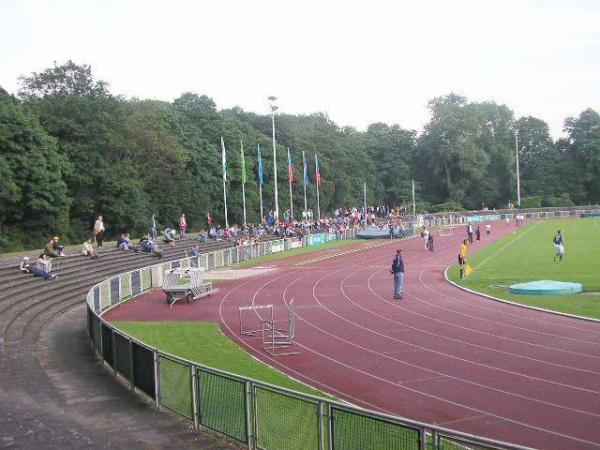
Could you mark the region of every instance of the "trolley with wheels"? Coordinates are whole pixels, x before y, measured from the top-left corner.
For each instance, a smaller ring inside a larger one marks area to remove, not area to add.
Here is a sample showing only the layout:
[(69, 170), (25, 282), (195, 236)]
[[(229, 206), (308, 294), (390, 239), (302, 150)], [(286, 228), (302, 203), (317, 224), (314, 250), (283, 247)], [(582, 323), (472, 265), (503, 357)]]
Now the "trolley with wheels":
[(166, 295), (167, 301), (171, 309), (177, 301), (183, 300), (189, 303), (200, 298), (210, 295), (214, 290), (211, 282), (203, 282), (203, 273), (204, 269), (191, 267), (189, 268), (178, 268), (169, 270), (164, 273), (163, 282), (163, 290)]

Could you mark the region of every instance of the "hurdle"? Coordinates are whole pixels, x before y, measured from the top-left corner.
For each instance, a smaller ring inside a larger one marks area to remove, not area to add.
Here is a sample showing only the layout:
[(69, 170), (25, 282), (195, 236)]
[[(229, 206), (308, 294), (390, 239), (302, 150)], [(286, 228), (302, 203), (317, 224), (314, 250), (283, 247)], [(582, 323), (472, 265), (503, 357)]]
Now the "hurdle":
[(454, 233), (453, 232), (455, 227), (457, 226), (443, 225), (439, 227), (439, 235), (440, 237), (444, 237), (453, 236)]
[(267, 317), (270, 317), (270, 321), (274, 322), (273, 304), (264, 305), (246, 306), (239, 307), (240, 327), (240, 335), (247, 336), (255, 336), (262, 332), (262, 328), (253, 329), (249, 329), (249, 327), (244, 328), (244, 313), (249, 311), (253, 316), (258, 316), (259, 324), (263, 319), (257, 311), (260, 310), (266, 310), (267, 314)]
[(289, 306), (288, 311), (287, 329), (282, 330), (275, 327), (275, 323), (272, 318), (261, 321), (261, 329), (263, 345), (263, 350), (273, 356), (282, 356), (298, 354), (300, 352), (294, 351), (288, 351), (284, 350), (287, 349), (293, 345), (295, 336), (295, 313), (294, 300), (292, 299)]

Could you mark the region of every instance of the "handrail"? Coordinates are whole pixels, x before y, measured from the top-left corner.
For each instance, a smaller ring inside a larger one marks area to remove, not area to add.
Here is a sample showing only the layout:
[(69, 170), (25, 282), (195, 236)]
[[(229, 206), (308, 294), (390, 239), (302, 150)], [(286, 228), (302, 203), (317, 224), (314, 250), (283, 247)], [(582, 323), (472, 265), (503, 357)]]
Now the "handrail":
[[(198, 404), (199, 389), (198, 384), (199, 371), (239, 382), (244, 385), (244, 403), (246, 407), (257, 400), (247, 396), (251, 394), (256, 387), (273, 391), (299, 401), (308, 401), (318, 405), (319, 411), (324, 404), (330, 412), (332, 407), (380, 420), (393, 425), (416, 428), (420, 432), (419, 449), (425, 450), (428, 435), (434, 437), (432, 448), (437, 449), (437, 438), (441, 436), (454, 442), (457, 448), (463, 448), (462, 443), (466, 442), (490, 449), (530, 450), (529, 448), (444, 428), (398, 416), (370, 410), (347, 403), (300, 392), (241, 376), (222, 370), (205, 366), (196, 362), (159, 350), (117, 328), (102, 317), (106, 312), (135, 296), (160, 286), (162, 282), (161, 271), (176, 264), (180, 267), (185, 264), (191, 266), (193, 259), (199, 267), (202, 256), (207, 266), (212, 253), (213, 267), (216, 267), (216, 255), (220, 254), (223, 266), (240, 261), (240, 246), (216, 251), (196, 257), (188, 257), (161, 263), (130, 271), (111, 277), (96, 284), (87, 292), (86, 299), (88, 310), (88, 334), (94, 347), (101, 358), (112, 367), (116, 374), (124, 371), (117, 360), (118, 352), (114, 336), (119, 336), (128, 342), (128, 354), (131, 389), (138, 388), (155, 399), (157, 407), (161, 408), (161, 376), (160, 359), (164, 358), (190, 368), (191, 384), (191, 402), (195, 426), (200, 427)], [(154, 392), (149, 394), (136, 377), (136, 364), (144, 365), (140, 362), (136, 363), (134, 345), (145, 351), (152, 353), (152, 368)], [(256, 256), (270, 254), (275, 246), (281, 251), (287, 251), (283, 240), (260, 242), (258, 254), (247, 259), (252, 259)], [(255, 449), (257, 436), (253, 433), (257, 426), (255, 422), (246, 424), (247, 440), (243, 442), (251, 449)], [(326, 426), (331, 430), (333, 418), (329, 412), (324, 418), (320, 416), (319, 428)], [(336, 449), (331, 434), (326, 444), (323, 439), (319, 439), (319, 449)], [(147, 289), (143, 288), (142, 271), (149, 271), (151, 279)], [(112, 297), (111, 286), (114, 280), (118, 280), (119, 292), (115, 301)], [(340, 239), (356, 238), (356, 229), (345, 230)], [(339, 238), (337, 233), (323, 233), (322, 241), (328, 242)], [(108, 292), (108, 307), (101, 307), (106, 303), (102, 298), (96, 299), (96, 291), (101, 298), (106, 284)], [(123, 290), (122, 279), (129, 280), (129, 295), (121, 296)], [(139, 274), (139, 289), (134, 293), (132, 281), (135, 273)], [(246, 411), (246, 421), (258, 420)], [(109, 350), (112, 364), (104, 356)], [(105, 342), (110, 344), (111, 348), (105, 348)], [(232, 258), (235, 251), (236, 257), (233, 263)], [(99, 338), (94, 334), (96, 329), (99, 334)], [(320, 420), (326, 420), (328, 424), (323, 424)], [(94, 307), (97, 300), (98, 310)], [(226, 265), (225, 252), (228, 256)], [(155, 272), (158, 279), (153, 279)], [(222, 434), (228, 435), (224, 430)]]

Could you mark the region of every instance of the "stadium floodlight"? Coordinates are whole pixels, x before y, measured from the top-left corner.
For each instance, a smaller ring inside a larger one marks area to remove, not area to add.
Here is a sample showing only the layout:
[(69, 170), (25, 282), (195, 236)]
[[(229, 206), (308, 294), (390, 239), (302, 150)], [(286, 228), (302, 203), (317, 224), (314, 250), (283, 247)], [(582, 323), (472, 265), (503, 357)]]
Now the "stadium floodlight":
[(279, 224), (279, 215), (278, 194), (277, 171), (276, 139), (275, 138), (275, 113), (278, 107), (272, 103), (278, 99), (274, 96), (269, 96), (268, 99), (270, 103), (272, 120), (272, 136), (273, 154), (274, 186), (275, 218), (275, 222)]

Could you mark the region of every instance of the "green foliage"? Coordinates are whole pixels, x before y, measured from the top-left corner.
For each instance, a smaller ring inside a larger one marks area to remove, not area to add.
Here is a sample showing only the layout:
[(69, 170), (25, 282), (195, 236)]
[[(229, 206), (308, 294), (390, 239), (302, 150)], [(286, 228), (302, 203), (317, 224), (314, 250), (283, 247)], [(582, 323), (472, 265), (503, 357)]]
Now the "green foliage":
[(525, 197), (521, 198), (521, 208), (537, 208), (541, 207), (542, 197), (540, 196), (527, 196), (529, 197)]
[(553, 207), (559, 207), (564, 206), (566, 207), (575, 206), (574, 202), (570, 199), (568, 194), (565, 193), (560, 196), (556, 197), (548, 197), (542, 200), (542, 206)]
[(50, 234), (61, 234), (68, 230), (68, 213), (71, 200), (68, 196), (64, 176), (70, 169), (69, 164), (58, 154), (57, 141), (46, 133), (35, 116), (15, 99), (0, 88), (0, 224), (0, 250), (5, 251), (31, 245), (42, 246)]
[[(0, 91), (0, 249), (40, 246), (49, 235), (59, 233), (65, 242), (79, 242), (89, 235), (94, 218), (103, 214), (109, 239), (123, 232), (147, 232), (149, 216), (155, 213), (160, 226), (176, 226), (180, 214), (185, 213), (190, 228), (206, 228), (205, 217), (209, 211), (217, 223), (224, 223), (220, 139), (224, 136), (229, 171), (228, 206), (230, 223), (242, 223), (241, 165), (240, 146), (244, 147), (247, 171), (246, 198), (248, 222), (260, 222), (256, 146), (262, 149), (265, 179), (263, 190), (265, 214), (274, 207), (274, 177), (271, 116), (246, 112), (238, 107), (219, 111), (211, 98), (187, 92), (171, 102), (122, 98), (111, 94), (106, 82), (94, 80), (91, 67), (69, 61), (21, 78), (20, 100)], [(566, 205), (600, 202), (600, 114), (590, 109), (565, 121), (566, 138), (553, 143), (546, 123), (532, 116), (515, 119), (509, 107), (491, 102), (471, 102), (455, 93), (429, 101), (431, 119), (421, 135), (396, 125), (373, 123), (363, 133), (351, 127), (339, 127), (324, 112), (307, 115), (280, 114), (275, 117), (278, 167), (278, 188), (280, 213), (290, 207), (286, 153), (289, 147), (295, 168), (296, 180), (290, 189), (297, 219), (304, 205), (302, 151), (307, 153), (309, 183), (307, 187), (308, 207), (316, 211), (315, 154), (318, 154), (323, 185), (320, 191), (321, 211), (326, 214), (339, 207), (355, 207), (363, 204), (363, 182), (367, 183), (368, 204), (395, 206), (412, 203), (412, 183), (415, 179), (418, 212), (438, 211), (500, 207), (516, 199), (514, 130), (518, 130), (522, 196), (548, 199), (546, 203)], [(530, 206), (540, 206), (536, 199)]]
[(464, 209), (460, 203), (449, 201), (450, 202), (446, 202), (439, 204), (431, 206), (430, 211), (433, 212), (448, 212), (463, 211)]

